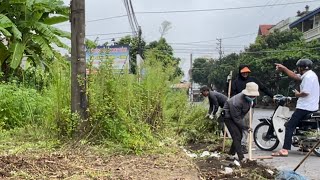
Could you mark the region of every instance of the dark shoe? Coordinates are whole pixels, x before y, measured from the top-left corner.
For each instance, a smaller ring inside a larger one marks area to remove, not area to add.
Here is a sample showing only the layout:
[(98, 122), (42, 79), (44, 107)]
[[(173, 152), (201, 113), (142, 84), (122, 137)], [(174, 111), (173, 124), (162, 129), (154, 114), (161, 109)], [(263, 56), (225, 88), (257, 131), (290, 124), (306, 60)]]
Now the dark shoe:
[(309, 152), (311, 150), (308, 148), (299, 148), (298, 151), (303, 152)]
[(244, 154), (248, 154), (248, 150), (246, 146), (242, 145), (241, 148), (242, 153)]

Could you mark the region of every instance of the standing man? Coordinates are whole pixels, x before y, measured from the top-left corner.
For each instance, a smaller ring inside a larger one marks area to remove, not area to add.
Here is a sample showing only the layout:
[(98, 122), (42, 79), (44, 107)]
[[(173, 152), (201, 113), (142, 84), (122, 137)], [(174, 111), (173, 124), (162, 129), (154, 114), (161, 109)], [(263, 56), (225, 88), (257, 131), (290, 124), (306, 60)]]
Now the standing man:
[[(219, 107), (222, 108), (227, 100), (227, 97), (221, 93), (214, 91), (210, 91), (209, 87), (205, 86), (204, 86), (200, 88), (200, 90), (201, 94), (205, 97), (208, 97), (209, 101), (209, 110), (207, 115), (206, 116), (207, 119), (208, 117), (212, 120), (218, 111)], [(218, 132), (220, 135), (220, 131), (224, 132), (223, 131), (224, 125), (221, 118), (220, 119), (220, 114), (217, 114), (218, 120)]]
[[(245, 89), (247, 83), (251, 82), (255, 82), (258, 86), (260, 91), (261, 91), (272, 98), (273, 98), (273, 94), (255, 78), (250, 76), (251, 70), (250, 70), (248, 65), (240, 65), (239, 68), (239, 73), (237, 77), (233, 82), (231, 88), (231, 96), (233, 96), (241, 92), (242, 92), (243, 89)], [(241, 147), (244, 154), (247, 154), (248, 152), (247, 146), (248, 136), (248, 131), (244, 130), (243, 133), (241, 144)], [(249, 112), (244, 118), (246, 125), (249, 125)]]
[(223, 109), (224, 113), (224, 122), (226, 125), (231, 135), (233, 141), (229, 151), (228, 154), (233, 156), (237, 153), (239, 161), (241, 162), (244, 158), (244, 154), (241, 148), (241, 141), (244, 129), (246, 131), (252, 131), (249, 126), (245, 123), (244, 118), (244, 117), (248, 112), (252, 106), (253, 104), (254, 99), (258, 96), (259, 96), (259, 92), (258, 90), (259, 88), (257, 84), (253, 82), (250, 82), (246, 84), (246, 88), (240, 93), (234, 96), (226, 102)]
[(296, 64), (298, 73), (296, 74), (281, 64), (276, 64), (276, 70), (286, 73), (289, 77), (300, 82), (300, 90), (295, 90), (295, 97), (299, 97), (296, 105), (296, 109), (292, 115), (290, 119), (285, 125), (285, 137), (283, 147), (282, 149), (275, 153), (272, 153), (272, 156), (288, 156), (288, 151), (291, 150), (292, 139), (293, 133), (295, 129), (298, 125), (301, 120), (308, 114), (318, 110), (319, 108), (319, 83), (317, 75), (311, 70), (313, 63), (310, 59), (299, 59)]

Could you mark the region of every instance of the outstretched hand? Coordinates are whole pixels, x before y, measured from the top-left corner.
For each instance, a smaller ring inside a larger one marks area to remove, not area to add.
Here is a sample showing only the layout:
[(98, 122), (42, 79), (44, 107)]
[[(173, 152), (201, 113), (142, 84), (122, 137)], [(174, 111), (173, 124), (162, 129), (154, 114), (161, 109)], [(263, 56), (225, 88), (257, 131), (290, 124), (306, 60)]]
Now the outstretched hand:
[(282, 71), (287, 68), (285, 66), (281, 64), (275, 63), (276, 69), (278, 71)]

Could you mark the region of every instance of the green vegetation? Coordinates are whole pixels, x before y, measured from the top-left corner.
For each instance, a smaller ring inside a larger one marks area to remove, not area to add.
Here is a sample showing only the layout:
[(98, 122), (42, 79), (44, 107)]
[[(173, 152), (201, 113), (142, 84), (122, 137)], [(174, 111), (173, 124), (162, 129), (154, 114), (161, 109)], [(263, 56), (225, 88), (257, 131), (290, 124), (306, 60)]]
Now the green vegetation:
[(67, 49), (69, 49), (69, 47), (63, 43), (60, 38), (70, 38), (70, 34), (52, 26), (52, 25), (66, 21), (69, 19), (69, 7), (64, 5), (63, 1), (59, 0), (51, 0), (27, 1), (14, 0), (1, 2), (0, 13), (0, 32), (5, 40), (0, 40), (0, 54), (1, 70), (3, 73), (3, 79), (7, 80), (12, 73), (19, 77), (19, 70), (22, 59), (24, 59), (33, 66), (40, 68), (46, 68), (53, 60), (62, 59), (60, 55), (53, 47), (55, 46)]
[[(71, 114), (70, 105), (71, 100), (70, 89), (70, 63), (67, 58), (60, 55), (54, 47), (69, 48), (61, 42), (61, 38), (70, 38), (70, 34), (51, 26), (68, 20), (69, 7), (63, 5), (63, 1), (59, 0), (19, 1), (14, 0), (1, 2), (0, 13), (0, 34), (3, 38), (0, 42), (0, 59), (1, 65), (0, 102), (0, 130), (3, 144), (0, 148), (1, 152), (16, 153), (38, 149), (49, 149), (62, 146), (66, 144), (84, 144), (101, 146), (108, 149), (122, 152), (141, 153), (162, 149), (173, 145), (177, 141), (182, 143), (199, 139), (207, 131), (205, 123), (210, 123), (202, 118), (204, 113), (203, 106), (194, 107), (189, 104), (185, 91), (174, 90), (170, 87), (181, 79), (182, 71), (178, 66), (180, 59), (174, 57), (172, 48), (163, 37), (156, 41), (146, 44), (142, 39), (139, 46), (138, 38), (124, 37), (117, 44), (130, 44), (131, 69), (120, 72), (113, 71), (111, 64), (105, 62), (96, 73), (89, 74), (87, 80), (89, 104), (89, 118), (86, 123), (86, 134), (80, 137), (76, 134), (79, 121), (77, 114)], [(135, 72), (135, 56), (138, 52), (140, 46), (145, 61), (142, 67), (145, 73), (139, 82)], [(23, 59), (27, 62), (24, 68), (20, 66)], [(95, 46), (94, 42), (87, 42), (88, 47)]]
[(219, 91), (226, 90), (226, 80), (227, 76), (232, 69), (233, 73), (233, 79), (238, 73), (238, 66), (241, 64), (249, 64), (252, 72), (251, 75), (255, 77), (261, 81), (275, 93), (286, 93), (289, 82), (289, 80), (280, 78), (281, 74), (278, 74), (275, 70), (274, 63), (281, 63), (288, 67), (289, 69), (294, 70), (296, 69), (295, 64), (300, 58), (309, 58), (315, 63), (314, 71), (319, 75), (320, 70), (318, 65), (320, 60), (320, 55), (319, 50), (320, 46), (320, 42), (316, 40), (315, 41), (307, 42), (302, 38), (302, 33), (295, 29), (281, 32), (277, 31), (267, 36), (258, 36), (255, 42), (239, 54), (230, 54), (224, 57), (220, 60), (206, 59), (196, 59), (193, 65), (193, 79), (200, 84), (214, 84)]
[[(146, 55), (146, 60), (143, 66), (146, 73), (139, 83), (138, 76), (125, 71), (121, 74), (112, 71), (111, 64), (106, 63), (102, 65), (97, 73), (90, 74), (88, 83), (89, 107), (88, 133), (80, 141), (87, 144), (96, 145), (102, 145), (107, 148), (120, 150), (124, 152), (142, 153), (168, 147), (178, 140), (182, 143), (202, 139), (205, 133), (212, 134), (206, 123), (211, 123), (203, 118), (205, 113), (203, 106), (190, 106), (185, 91), (174, 90), (169, 87), (176, 81), (169, 81), (174, 73), (176, 68), (164, 67), (162, 62), (157, 61), (155, 51), (148, 51)], [(77, 116), (70, 116), (70, 68), (68, 63), (55, 61), (50, 66), (51, 71), (43, 84), (47, 84), (41, 90), (34, 88), (38, 81), (27, 81), (4, 83), (0, 84), (1, 100), (2, 112), (0, 122), (4, 138), (11, 141), (15, 136), (17, 141), (14, 145), (21, 144), (21, 147), (25, 146), (21, 141), (29, 143), (28, 148), (34, 142), (35, 149), (44, 146), (35, 142), (48, 142), (48, 148), (60, 146), (64, 143), (73, 142), (74, 137), (78, 121)], [(9, 147), (2, 147), (6, 151)], [(13, 152), (23, 151), (20, 149)]]

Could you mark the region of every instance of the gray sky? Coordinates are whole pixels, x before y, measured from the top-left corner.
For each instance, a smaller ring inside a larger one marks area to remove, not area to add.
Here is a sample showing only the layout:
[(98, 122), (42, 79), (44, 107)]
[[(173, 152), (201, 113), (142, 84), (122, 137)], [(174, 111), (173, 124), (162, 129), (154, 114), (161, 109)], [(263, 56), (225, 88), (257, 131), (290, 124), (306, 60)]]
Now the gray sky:
[[(249, 9), (228, 10), (204, 12), (175, 13), (161, 14), (136, 14), (138, 22), (142, 28), (143, 38), (148, 42), (158, 40), (160, 36), (159, 29), (163, 21), (168, 21), (172, 23), (172, 28), (165, 37), (169, 43), (188, 43), (187, 45), (183, 44), (171, 44), (175, 50), (175, 56), (182, 58), (181, 67), (185, 70), (189, 69), (189, 57), (192, 52), (194, 58), (203, 56), (218, 58), (217, 43), (217, 38), (222, 38), (222, 45), (225, 55), (233, 52), (237, 52), (254, 41), (260, 24), (275, 24), (282, 20), (295, 15), (298, 10), (303, 11), (305, 6), (310, 5), (310, 11), (320, 6), (320, 1), (316, 2), (308, 2), (299, 4), (268, 7), (260, 7)], [(133, 7), (135, 12), (156, 11), (186, 10), (203, 9), (212, 9), (264, 5), (282, 4), (296, 2), (306, 2), (302, 0), (207, 0), (132, 0)], [(127, 14), (122, 0), (86, 0), (86, 21)], [(86, 27), (86, 35), (114, 33), (121, 32), (131, 32), (127, 16), (122, 18), (110, 19), (93, 22), (87, 22)], [(110, 38), (118, 37), (128, 35), (126, 34), (118, 34), (116, 35), (104, 35), (99, 36), (100, 42), (110, 41)], [(57, 26), (64, 30), (70, 31), (70, 24), (62, 24)], [(247, 34), (256, 33), (252, 35), (243, 36), (236, 38), (228, 38)], [(207, 42), (191, 44), (187, 42), (196, 42), (198, 41), (207, 41)], [(87, 38), (94, 40), (97, 36), (88, 36)], [(65, 4), (69, 4), (70, 0), (64, 0)]]

